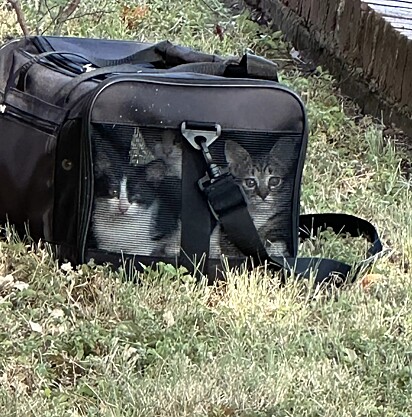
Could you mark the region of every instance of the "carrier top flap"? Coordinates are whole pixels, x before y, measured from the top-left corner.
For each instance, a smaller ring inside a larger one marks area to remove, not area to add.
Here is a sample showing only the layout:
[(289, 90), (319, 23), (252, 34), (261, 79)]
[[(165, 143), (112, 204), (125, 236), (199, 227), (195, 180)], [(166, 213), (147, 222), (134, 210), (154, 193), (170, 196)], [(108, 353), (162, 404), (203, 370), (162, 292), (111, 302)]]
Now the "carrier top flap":
[[(67, 109), (68, 98), (75, 89), (81, 93), (95, 88), (97, 83), (115, 74), (130, 73), (156, 73), (173, 72), (219, 76), (227, 78), (243, 78), (278, 81), (276, 64), (262, 57), (247, 53), (240, 57), (226, 57), (199, 52), (187, 47), (173, 44), (168, 41), (162, 41), (155, 44), (127, 41), (65, 37), (52, 37), (35, 36), (5, 44), (0, 50), (0, 98), (4, 98), (7, 91), (16, 86), (28, 94), (34, 95), (48, 102), (56, 104), (53, 98), (59, 90), (58, 97), (63, 100)], [(50, 87), (47, 89), (42, 88), (46, 83)], [(85, 81), (95, 81), (90, 84)], [(77, 89), (81, 84), (82, 88)]]

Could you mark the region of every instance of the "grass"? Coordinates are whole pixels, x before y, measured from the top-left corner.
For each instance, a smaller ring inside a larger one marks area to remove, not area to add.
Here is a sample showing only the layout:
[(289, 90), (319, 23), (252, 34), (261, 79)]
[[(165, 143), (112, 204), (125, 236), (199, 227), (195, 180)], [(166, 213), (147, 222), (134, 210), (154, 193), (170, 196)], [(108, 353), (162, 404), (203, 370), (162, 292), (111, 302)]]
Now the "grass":
[[(292, 416), (409, 416), (412, 393), (412, 286), (408, 271), (412, 250), (410, 216), (412, 205), (409, 181), (402, 171), (407, 152), (395, 144), (395, 138), (386, 137), (379, 121), (360, 115), (355, 105), (340, 95), (332, 78), (320, 68), (315, 74), (305, 77), (290, 64), (280, 73), (282, 81), (298, 92), (307, 104), (311, 130), (302, 191), (302, 211), (337, 211), (359, 215), (376, 223), (390, 254), (376, 263), (371, 274), (347, 288), (329, 291), (315, 290), (307, 283), (292, 281), (282, 288), (276, 278), (261, 271), (228, 273), (226, 282), (210, 286), (195, 282), (169, 266), (160, 264), (155, 271), (147, 270), (138, 286), (124, 279), (124, 271), (113, 272), (104, 267), (91, 264), (76, 267), (66, 264), (58, 267), (46, 248), (35, 250), (30, 242), (17, 242), (10, 229), (0, 248), (0, 416), (211, 416), (273, 417)], [(172, 0), (139, 2), (140, 11), (128, 19), (120, 1), (84, 1), (81, 12), (104, 9), (107, 13), (70, 20), (62, 29), (62, 34), (148, 40), (167, 39), (211, 52), (236, 55), (248, 48), (273, 59), (287, 61), (289, 46), (274, 34), (252, 22), (245, 13), (236, 16), (215, 0), (183, 0), (178, 8)], [(356, 240), (351, 245), (326, 235), (302, 245), (301, 253), (327, 255), (350, 262), (363, 256), (365, 246)], [(34, 2), (22, 1), (29, 26), (51, 34), (54, 29), (46, 15), (39, 23)], [(0, 36), (18, 33), (13, 14), (0, 8)], [(216, 23), (227, 29), (223, 41), (213, 33)], [(56, 0), (48, 2), (49, 8), (56, 4)]]

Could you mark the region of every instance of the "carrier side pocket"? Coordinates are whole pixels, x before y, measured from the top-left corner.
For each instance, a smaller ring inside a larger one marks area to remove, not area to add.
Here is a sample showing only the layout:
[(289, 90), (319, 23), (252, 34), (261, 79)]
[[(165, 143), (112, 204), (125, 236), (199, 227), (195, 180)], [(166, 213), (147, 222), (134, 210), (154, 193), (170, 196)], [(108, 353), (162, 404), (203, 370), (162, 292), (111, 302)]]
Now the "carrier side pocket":
[(56, 140), (60, 122), (64, 117), (64, 112), (60, 109), (12, 88), (8, 93), (0, 109), (0, 223), (4, 224), (7, 220), (16, 227), (17, 231), (22, 235), (26, 233), (27, 229), (31, 237), (35, 240), (41, 239), (52, 240), (53, 232), (52, 228), (54, 189), (54, 175)]

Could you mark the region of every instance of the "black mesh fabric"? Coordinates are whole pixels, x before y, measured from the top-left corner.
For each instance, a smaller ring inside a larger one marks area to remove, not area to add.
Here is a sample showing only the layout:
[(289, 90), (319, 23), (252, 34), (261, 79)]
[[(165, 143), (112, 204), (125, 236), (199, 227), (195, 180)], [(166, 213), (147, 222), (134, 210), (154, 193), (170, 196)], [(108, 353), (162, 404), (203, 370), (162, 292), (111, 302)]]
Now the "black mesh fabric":
[[(301, 144), (301, 136), (293, 133), (253, 132), (223, 132), (220, 138), (210, 148), (213, 159), (221, 166), (229, 169), (235, 180), (243, 189), (248, 205), (248, 209), (256, 228), (270, 255), (275, 256), (289, 256), (293, 253), (292, 230), (292, 219), (295, 214), (293, 209), (293, 199), (297, 166)], [(223, 230), (217, 225), (212, 231), (210, 247), (210, 256), (213, 260), (222, 254), (232, 257), (243, 256), (239, 251), (227, 238)]]
[(180, 249), (181, 174), (182, 158), (180, 137), (172, 130), (100, 124), (92, 124), (92, 147), (94, 186), (94, 200), (89, 233), (89, 247), (116, 253), (136, 254), (142, 256), (167, 257), (175, 257), (179, 255)]
[[(182, 147), (187, 145), (179, 130), (106, 124), (92, 124), (92, 150), (94, 185), (94, 200), (88, 238), (88, 247), (115, 253), (131, 254), (146, 257), (177, 259), (181, 252), (181, 243), (182, 160)], [(228, 168), (246, 196), (249, 212), (269, 254), (276, 256), (290, 256), (294, 251), (292, 239), (292, 219), (296, 214), (293, 208), (294, 184), (302, 137), (297, 134), (235, 131), (225, 132), (210, 146), (211, 158), (222, 168)], [(231, 258), (245, 257), (227, 238), (219, 225), (213, 222), (210, 237), (209, 258), (219, 260), (221, 253)], [(191, 193), (199, 191), (194, 173), (185, 173), (193, 176), (192, 188), (182, 191)], [(189, 248), (183, 248), (183, 253), (190, 252)], [(193, 235), (193, 239), (200, 238)]]

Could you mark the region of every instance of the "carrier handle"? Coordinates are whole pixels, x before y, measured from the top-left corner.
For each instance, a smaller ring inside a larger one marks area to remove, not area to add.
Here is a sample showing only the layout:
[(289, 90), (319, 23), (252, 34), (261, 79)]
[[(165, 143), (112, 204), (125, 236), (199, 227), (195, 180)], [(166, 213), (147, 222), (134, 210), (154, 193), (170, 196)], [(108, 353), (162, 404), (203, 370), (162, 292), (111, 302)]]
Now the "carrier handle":
[[(134, 64), (152, 63), (158, 68), (165, 68), (187, 63), (196, 62), (207, 62), (220, 61), (223, 59), (221, 56), (208, 54), (196, 51), (190, 48), (178, 45), (174, 45), (170, 42), (166, 40), (155, 43), (145, 43), (135, 42), (136, 46), (139, 48), (136, 52), (121, 58), (110, 59), (100, 58), (89, 54), (88, 52), (95, 53), (99, 50), (98, 40), (88, 39), (96, 42), (95, 46), (90, 44), (88, 48), (82, 48), (83, 52), (85, 58), (94, 66), (98, 68), (128, 64)], [(36, 36), (32, 39), (40, 51), (55, 51), (53, 44), (48, 36)], [(116, 48), (116, 44), (111, 47)], [(113, 54), (116, 55), (116, 50)], [(131, 44), (134, 42), (129, 42)]]
[[(43, 58), (52, 57), (52, 58), (57, 56), (60, 57), (67, 55), (70, 56), (74, 56), (80, 58), (86, 62), (85, 66), (92, 63), (87, 57), (81, 54), (75, 52), (59, 51), (50, 51), (39, 54), (33, 57), (33, 62), (40, 62)], [(55, 64), (54, 60), (50, 60), (59, 68), (66, 67), (71, 74), (75, 73), (76, 75), (84, 72), (84, 66), (81, 65), (68, 60), (62, 59), (56, 59), (60, 65)]]
[(45, 58), (51, 58), (44, 62), (46, 64), (54, 68), (59, 71), (64, 71), (70, 76), (75, 76), (84, 72), (84, 66), (76, 63), (74, 61), (61, 58), (66, 55), (75, 56), (82, 59), (86, 63), (90, 63), (85, 56), (81, 54), (73, 52), (57, 51), (49, 51), (32, 57), (30, 66), (24, 71), (24, 76), (26, 75), (31, 66), (35, 63), (39, 63)]
[(82, 83), (90, 80), (99, 76), (105, 76), (117, 73), (166, 73), (189, 72), (200, 74), (236, 78), (250, 78), (263, 79), (277, 81), (277, 65), (274, 63), (258, 56), (245, 54), (239, 62), (229, 60), (218, 62), (200, 62), (183, 64), (167, 69), (157, 69), (147, 68), (148, 62), (137, 64), (125, 64), (99, 68), (78, 75), (63, 86), (59, 93), (55, 103), (57, 105), (64, 106), (68, 103), (71, 93)]
[(262, 57), (246, 53), (241, 59), (235, 58), (226, 59), (221, 56), (202, 53), (183, 46), (175, 45), (168, 41), (163, 41), (121, 59), (110, 60), (91, 57), (86, 58), (93, 64), (98, 67), (106, 67), (127, 64), (152, 64), (158, 69), (166, 69), (171, 72), (191, 72), (212, 75), (240, 78), (254, 78), (278, 81), (277, 72), (277, 65), (273, 62)]
[(268, 80), (278, 82), (277, 71), (277, 65), (273, 62), (259, 56), (248, 54), (244, 54), (240, 61), (230, 59), (220, 62), (204, 62), (183, 64), (169, 69), (166, 72), (191, 72), (208, 75), (220, 76), (232, 78), (246, 78)]
[(223, 61), (220, 56), (198, 52), (186, 47), (174, 45), (168, 41), (162, 41), (142, 49), (130, 55), (123, 58), (110, 60), (93, 57), (88, 58), (93, 65), (100, 68), (109, 67), (126, 64), (145, 64), (149, 63), (154, 65), (158, 68), (162, 68), (164, 69), (176, 66), (182, 64), (198, 62), (210, 62)]

